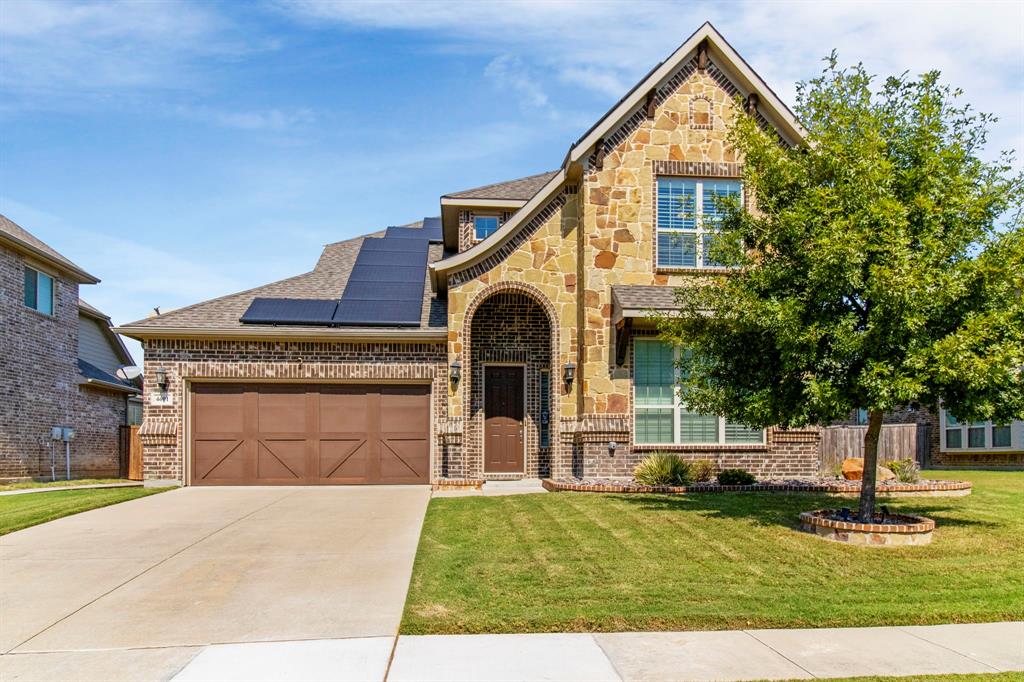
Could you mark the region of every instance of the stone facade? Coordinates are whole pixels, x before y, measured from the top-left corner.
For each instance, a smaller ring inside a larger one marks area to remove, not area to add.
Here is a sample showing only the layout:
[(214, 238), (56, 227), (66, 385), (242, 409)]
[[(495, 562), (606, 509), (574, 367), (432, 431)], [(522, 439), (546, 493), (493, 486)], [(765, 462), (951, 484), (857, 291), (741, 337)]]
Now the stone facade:
[[(473, 343), (464, 313), (501, 282), (527, 284), (550, 307), (560, 335), (552, 360), (554, 376), (570, 361), (577, 365), (577, 380), (571, 388), (560, 392), (557, 408), (560, 435), (551, 454), (553, 476), (629, 476), (637, 461), (651, 450), (674, 450), (689, 458), (709, 458), (724, 467), (742, 467), (760, 475), (811, 476), (817, 474), (817, 431), (768, 431), (765, 446), (698, 446), (643, 447), (632, 444), (633, 382), (631, 363), (616, 365), (611, 287), (618, 284), (685, 286), (700, 282), (706, 273), (702, 270), (657, 268), (655, 231), (658, 175), (737, 178), (742, 170), (726, 139), (737, 90), (712, 62), (702, 71), (694, 60), (682, 65), (657, 93), (652, 117), (641, 109), (605, 138), (604, 144), (590, 157), (579, 185), (570, 185), (546, 204), (517, 234), (485, 258), (448, 274), (449, 362), (458, 359), (466, 365), (465, 347)], [(450, 414), (463, 415), (466, 397), (461, 392), (453, 397)], [(470, 447), (466, 458), (475, 461), (482, 456)]]
[[(0, 479), (49, 477), (51, 469), (51, 427), (74, 427), (77, 436), (71, 443), (72, 476), (116, 476), (119, 462), (118, 426), (125, 423), (126, 403), (124, 394), (81, 386), (78, 365), (79, 302), (77, 282), (42, 264), (27, 260), (21, 253), (0, 246), (0, 317), (4, 331), (0, 336)], [(27, 264), (54, 277), (54, 315), (45, 315), (24, 306), (24, 269)], [(58, 476), (63, 476), (65, 456), (63, 442), (55, 446)]]

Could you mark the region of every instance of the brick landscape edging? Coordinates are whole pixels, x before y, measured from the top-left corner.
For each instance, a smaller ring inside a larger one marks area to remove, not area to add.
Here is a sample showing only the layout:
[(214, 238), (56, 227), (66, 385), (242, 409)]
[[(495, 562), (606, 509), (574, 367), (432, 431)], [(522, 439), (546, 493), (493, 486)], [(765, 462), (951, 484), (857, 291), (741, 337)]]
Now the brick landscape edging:
[[(599, 493), (651, 493), (674, 494), (701, 493), (746, 492), (796, 493), (820, 493), (844, 495), (859, 495), (860, 487), (840, 484), (777, 484), (761, 483), (745, 486), (736, 485), (724, 486), (716, 484), (703, 484), (691, 486), (645, 486), (634, 484), (584, 484), (544, 479), (541, 484), (548, 490), (554, 492), (565, 491)], [(906, 484), (883, 486), (876, 487), (876, 495), (889, 497), (942, 495), (961, 496), (971, 494), (972, 484), (966, 481), (937, 481), (930, 483)]]
[(829, 541), (864, 546), (877, 546), (881, 547), (896, 546), (925, 545), (931, 542), (935, 523), (932, 519), (916, 515), (898, 514), (887, 515), (891, 523), (864, 523), (827, 518), (833, 515), (838, 515), (842, 512), (833, 508), (800, 513), (801, 530)]

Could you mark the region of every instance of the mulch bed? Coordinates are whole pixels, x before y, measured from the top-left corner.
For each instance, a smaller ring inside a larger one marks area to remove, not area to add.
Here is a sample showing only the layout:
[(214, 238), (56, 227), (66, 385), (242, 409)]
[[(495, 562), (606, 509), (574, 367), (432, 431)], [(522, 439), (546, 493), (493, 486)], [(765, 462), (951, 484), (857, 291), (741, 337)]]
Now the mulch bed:
[[(763, 479), (750, 486), (723, 486), (716, 482), (698, 483), (687, 486), (647, 486), (626, 480), (591, 478), (581, 479), (573, 478), (556, 480), (546, 479), (542, 482), (545, 488), (551, 491), (597, 492), (612, 493), (668, 493), (673, 494), (694, 493), (746, 492), (808, 493), (845, 494), (860, 494), (860, 482), (831, 478), (803, 479)], [(972, 483), (964, 481), (923, 480), (918, 483), (903, 483), (892, 481), (876, 483), (876, 494), (881, 495), (966, 491), (970, 491)]]

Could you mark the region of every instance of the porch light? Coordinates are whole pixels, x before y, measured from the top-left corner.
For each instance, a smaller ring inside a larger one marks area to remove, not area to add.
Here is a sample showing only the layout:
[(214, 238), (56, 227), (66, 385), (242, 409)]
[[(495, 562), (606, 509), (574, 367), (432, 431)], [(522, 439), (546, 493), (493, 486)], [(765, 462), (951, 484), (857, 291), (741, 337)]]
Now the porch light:
[(576, 368), (576, 364), (571, 361), (565, 364), (563, 378), (566, 385), (567, 389), (571, 390), (574, 381)]
[(461, 379), (461, 373), (462, 367), (460, 361), (457, 359), (451, 363), (450, 368), (450, 380), (453, 385), (457, 385)]
[(155, 372), (156, 382), (161, 391), (167, 391), (168, 381), (167, 370), (163, 367), (159, 367)]

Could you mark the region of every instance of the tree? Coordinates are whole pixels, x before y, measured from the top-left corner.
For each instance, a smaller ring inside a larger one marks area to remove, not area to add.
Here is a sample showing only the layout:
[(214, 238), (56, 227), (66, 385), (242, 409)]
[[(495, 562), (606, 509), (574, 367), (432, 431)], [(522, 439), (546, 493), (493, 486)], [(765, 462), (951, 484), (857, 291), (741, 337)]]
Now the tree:
[(711, 245), (711, 257), (729, 267), (719, 278), (677, 290), (678, 311), (658, 319), (663, 337), (686, 348), (681, 397), (692, 410), (725, 416), (757, 427), (827, 424), (865, 407), (869, 414), (859, 518), (866, 522), (873, 517), (878, 443), (884, 412), (905, 404), (935, 408), (941, 403), (961, 419), (1009, 420), (1024, 415), (1024, 239), (1020, 231), (1023, 176), (1012, 171), (1012, 152), (986, 163), (980, 157), (991, 118), (957, 102), (961, 93), (940, 83), (938, 71), (917, 78), (891, 77), (879, 88), (862, 66), (840, 69), (834, 52), (820, 76), (798, 86), (797, 113), (807, 131), (805, 143), (792, 149), (747, 115), (738, 112), (729, 136), (742, 160), (748, 210), (722, 202), (721, 236)]

